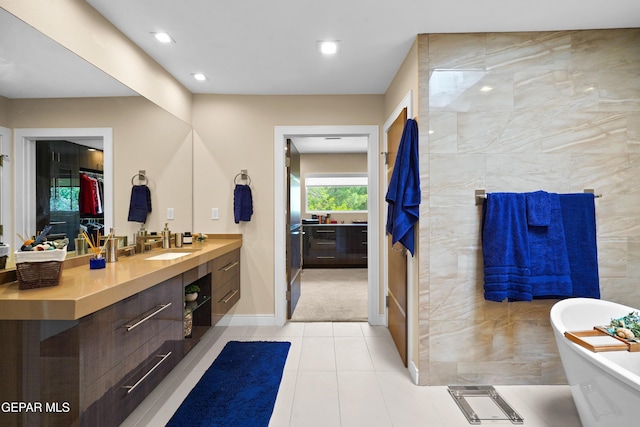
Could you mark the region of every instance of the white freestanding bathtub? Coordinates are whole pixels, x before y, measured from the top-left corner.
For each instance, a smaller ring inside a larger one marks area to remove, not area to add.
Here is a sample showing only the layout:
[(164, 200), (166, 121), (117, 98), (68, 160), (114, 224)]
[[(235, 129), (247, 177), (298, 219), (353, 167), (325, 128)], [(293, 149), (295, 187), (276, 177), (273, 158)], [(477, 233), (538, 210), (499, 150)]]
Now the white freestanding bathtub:
[(564, 336), (565, 331), (591, 330), (595, 326), (609, 325), (611, 319), (625, 316), (638, 309), (607, 301), (584, 298), (571, 298), (555, 303), (550, 312), (551, 322), (564, 369), (582, 423), (585, 427), (596, 426), (633, 426), (640, 425), (640, 352), (617, 351), (593, 352), (571, 341)]

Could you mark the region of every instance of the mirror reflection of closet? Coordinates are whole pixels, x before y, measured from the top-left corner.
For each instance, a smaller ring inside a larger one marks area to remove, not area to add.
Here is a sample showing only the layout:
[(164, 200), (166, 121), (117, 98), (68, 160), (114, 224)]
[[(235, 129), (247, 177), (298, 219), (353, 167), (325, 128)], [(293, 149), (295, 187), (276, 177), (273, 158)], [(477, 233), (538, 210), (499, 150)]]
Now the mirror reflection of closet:
[(36, 148), (36, 227), (39, 232), (48, 224), (52, 226), (49, 237), (50, 240), (68, 238), (69, 244), (68, 251), (75, 251), (74, 240), (80, 228), (97, 241), (97, 234), (104, 234), (104, 155), (102, 149), (102, 141), (84, 141), (80, 143), (64, 140), (38, 140)]

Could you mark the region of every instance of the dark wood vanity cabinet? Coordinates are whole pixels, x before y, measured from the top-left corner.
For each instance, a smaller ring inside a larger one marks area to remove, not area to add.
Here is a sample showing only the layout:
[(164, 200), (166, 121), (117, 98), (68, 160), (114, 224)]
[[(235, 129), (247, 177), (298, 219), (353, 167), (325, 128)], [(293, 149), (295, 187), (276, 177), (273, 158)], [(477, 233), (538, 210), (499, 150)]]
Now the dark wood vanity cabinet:
[(366, 225), (346, 224), (315, 224), (313, 225), (303, 225), (304, 236), (303, 241), (303, 267), (321, 267), (325, 268), (340, 267), (367, 267), (367, 248), (368, 242)]
[(212, 267), (212, 318), (213, 325), (217, 324), (220, 320), (240, 298), (240, 250), (236, 250), (215, 259), (211, 261)]
[[(204, 333), (219, 321), (240, 298), (240, 250), (237, 249), (77, 320), (60, 321), (52, 320), (19, 321), (5, 320), (0, 322), (0, 334), (18, 344), (0, 352), (0, 366), (3, 377), (3, 386), (0, 390), (2, 401), (29, 402), (42, 405), (42, 411), (14, 413), (0, 412), (0, 425), (85, 426), (118, 426), (149, 394), (197, 343)], [(184, 287), (195, 282), (202, 288), (193, 313), (193, 333), (185, 338), (185, 314)]]
[(81, 319), (78, 324), (79, 352), (79, 391), (80, 425), (95, 425), (96, 420), (100, 420), (101, 425), (119, 425), (148, 394), (177, 364), (183, 356), (183, 284), (181, 276), (177, 276)]

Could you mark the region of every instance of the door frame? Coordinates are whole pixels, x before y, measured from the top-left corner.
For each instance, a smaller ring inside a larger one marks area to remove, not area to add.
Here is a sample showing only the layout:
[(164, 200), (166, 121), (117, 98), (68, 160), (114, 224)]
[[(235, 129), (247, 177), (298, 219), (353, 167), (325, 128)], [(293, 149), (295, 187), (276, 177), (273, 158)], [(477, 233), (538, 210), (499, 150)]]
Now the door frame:
[[(418, 264), (418, 260), (411, 256), (407, 256), (407, 360), (408, 370), (414, 384), (419, 384), (419, 374), (418, 363), (414, 356), (414, 350), (419, 338), (416, 334), (418, 330), (417, 284), (415, 283), (416, 271)], [(383, 152), (387, 152), (388, 146), (387, 133), (389, 129), (405, 107), (407, 110), (407, 120), (414, 117), (412, 101), (412, 90), (409, 90), (403, 99), (386, 121), (383, 128)], [(383, 245), (383, 251), (382, 255), (383, 265), (383, 295), (388, 295), (388, 249), (387, 245)], [(385, 303), (384, 311), (384, 318), (388, 320), (388, 308)], [(383, 194), (386, 194), (387, 186), (386, 180), (383, 180)], [(384, 224), (386, 224), (387, 216), (387, 210), (383, 208)], [(384, 326), (389, 326), (386, 322)]]
[(11, 140), (11, 129), (4, 127), (0, 127), (0, 156), (3, 156), (3, 166), (0, 172), (0, 184), (2, 187), (0, 197), (0, 222), (3, 226), (3, 240), (6, 244), (10, 244), (13, 236), (11, 208), (12, 193), (11, 164), (10, 152)]
[[(83, 139), (92, 140), (101, 139), (103, 143), (104, 163), (104, 204), (107, 208), (104, 213), (104, 222), (106, 229), (113, 227), (114, 219), (113, 170), (113, 128), (15, 128), (14, 133), (14, 192), (13, 196), (14, 204), (14, 226), (17, 233), (28, 232), (35, 232), (35, 216), (27, 213), (36, 211), (35, 204), (35, 144), (40, 140), (46, 139), (51, 140), (79, 140)], [(19, 247), (18, 237), (12, 235), (14, 247)]]
[(377, 262), (371, 263), (380, 259), (379, 239), (380, 231), (379, 213), (380, 209), (379, 186), (379, 152), (379, 126), (352, 126), (274, 126), (274, 218), (275, 266), (274, 271), (275, 295), (274, 302), (275, 324), (280, 327), (286, 323), (286, 292), (287, 288), (286, 271), (286, 222), (284, 208), (286, 203), (285, 154), (286, 138), (317, 136), (364, 136), (368, 137), (367, 157), (369, 190), (368, 195), (368, 257), (369, 261), (368, 274), (368, 320), (371, 325), (383, 325), (387, 322), (385, 315), (380, 314), (379, 305), (380, 299), (379, 270)]

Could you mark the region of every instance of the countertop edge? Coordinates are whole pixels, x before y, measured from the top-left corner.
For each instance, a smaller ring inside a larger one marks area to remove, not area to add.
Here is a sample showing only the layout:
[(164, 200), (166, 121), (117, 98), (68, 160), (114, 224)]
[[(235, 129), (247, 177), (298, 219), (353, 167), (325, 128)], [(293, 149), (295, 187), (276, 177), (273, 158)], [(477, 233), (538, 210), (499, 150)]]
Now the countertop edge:
[[(193, 253), (182, 258), (166, 261), (148, 261), (144, 260), (153, 253), (141, 254), (123, 258), (115, 263), (108, 264), (106, 269), (93, 271), (93, 280), (106, 282), (110, 279), (118, 283), (75, 297), (46, 298), (59, 287), (19, 291), (16, 283), (8, 285), (0, 293), (0, 320), (76, 320), (95, 312), (188, 271), (243, 246), (241, 235), (217, 235), (208, 239), (203, 243), (197, 243), (203, 246)], [(151, 271), (123, 280), (117, 280), (116, 268), (130, 262), (140, 262), (156, 264)], [(70, 270), (83, 269), (78, 271), (86, 279), (86, 272), (90, 270), (87, 265), (67, 269)], [(83, 285), (74, 284), (77, 288)]]

